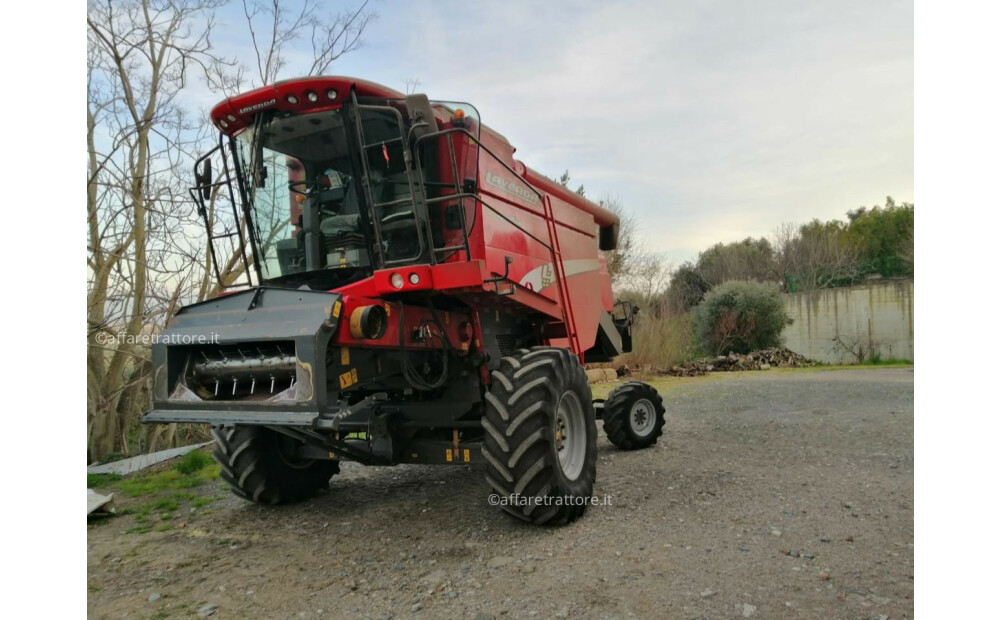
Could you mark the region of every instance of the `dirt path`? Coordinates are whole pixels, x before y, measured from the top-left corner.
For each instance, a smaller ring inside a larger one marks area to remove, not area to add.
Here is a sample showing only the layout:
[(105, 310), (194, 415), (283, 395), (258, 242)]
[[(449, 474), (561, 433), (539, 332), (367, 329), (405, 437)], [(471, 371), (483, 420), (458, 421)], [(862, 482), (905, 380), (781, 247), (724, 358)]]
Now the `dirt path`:
[[(94, 618), (163, 618), (212, 613), (212, 617), (478, 618), (501, 617), (689, 618), (693, 617), (904, 618), (913, 616), (913, 370), (899, 369), (737, 373), (656, 381), (667, 405), (667, 431), (656, 448), (630, 453), (616, 451), (600, 433), (596, 494), (611, 496), (611, 506), (593, 506), (581, 521), (563, 528), (534, 528), (507, 517), (486, 503), (487, 489), (478, 470), (419, 466), (373, 469), (347, 464), (329, 492), (305, 504), (271, 509), (249, 505), (230, 496), (172, 518), (169, 530), (132, 533), (133, 515), (88, 527), (88, 611)], [(196, 491), (209, 497), (224, 494), (215, 483)]]

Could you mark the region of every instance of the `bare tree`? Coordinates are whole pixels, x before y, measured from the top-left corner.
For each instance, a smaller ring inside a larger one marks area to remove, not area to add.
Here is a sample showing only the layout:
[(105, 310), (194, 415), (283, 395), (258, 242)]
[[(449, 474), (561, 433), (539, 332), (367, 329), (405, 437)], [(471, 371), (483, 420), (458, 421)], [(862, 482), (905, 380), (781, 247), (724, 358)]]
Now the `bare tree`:
[(666, 289), (670, 281), (671, 266), (661, 255), (650, 252), (642, 252), (631, 257), (628, 273), (621, 274), (618, 284), (619, 292), (637, 302), (642, 306), (648, 306), (659, 305), (659, 297)]
[(771, 236), (771, 242), (775, 255), (775, 266), (779, 276), (784, 279), (784, 275), (792, 272), (794, 268), (794, 246), (795, 242), (798, 237), (798, 226), (791, 222), (784, 222), (773, 230)]
[(421, 80), (416, 77), (412, 78), (409, 78), (406, 80), (405, 89), (406, 94), (414, 94), (421, 84)]
[(368, 9), (369, 0), (365, 0), (356, 8), (334, 13), (325, 13), (323, 4), (317, 0), (303, 0), (299, 6), (293, 8), (290, 3), (277, 0), (242, 0), (243, 12), (255, 54), (258, 85), (270, 84), (277, 81), (288, 64), (286, 53), (289, 47), (308, 32), (312, 51), (309, 67), (295, 67), (301, 75), (322, 75), (339, 58), (345, 54), (358, 49), (362, 43), (362, 34), (376, 15)]
[[(255, 66), (253, 83), (257, 86), (275, 83), (287, 72), (300, 76), (322, 74), (341, 56), (360, 48), (362, 33), (377, 16), (368, 8), (369, 0), (365, 0), (355, 8), (336, 13), (327, 13), (319, 0), (304, 0), (296, 7), (290, 3), (277, 0), (241, 0), (248, 35), (254, 51)], [(198, 296), (199, 301), (213, 297), (223, 289), (248, 277), (247, 270), (253, 268), (255, 257), (245, 255), (238, 243), (223, 244), (215, 250), (218, 263), (218, 275), (213, 268), (210, 248), (205, 248), (201, 257), (202, 273)], [(216, 191), (210, 196), (206, 218), (210, 229), (222, 233), (231, 233), (242, 227), (241, 235), (247, 234), (246, 222), (240, 223), (229, 217), (230, 206), (225, 195)], [(246, 69), (241, 67), (235, 71), (213, 73), (211, 83), (220, 92), (231, 95), (246, 86)], [(310, 33), (311, 61), (308, 67), (293, 65), (290, 72), (286, 53), (306, 32)], [(264, 227), (274, 232), (278, 230), (275, 226)]]
[(88, 5), (88, 98), (87, 121), (88, 172), (87, 199), (88, 245), (88, 434), (90, 454), (96, 459), (114, 450), (129, 450), (131, 418), (138, 415), (149, 373), (148, 350), (143, 344), (147, 335), (171, 315), (189, 282), (183, 271), (185, 260), (181, 242), (189, 233), (191, 209), (179, 179), (192, 145), (191, 124), (176, 98), (188, 82), (192, 69), (220, 62), (212, 53), (210, 37), (213, 13), (222, 0), (174, 0), (165, 3), (148, 0), (109, 0)]
[[(201, 214), (197, 213), (187, 193), (195, 154), (209, 149), (215, 129), (190, 114), (181, 103), (182, 90), (201, 77), (216, 92), (231, 94), (254, 73), (263, 82), (273, 82), (289, 67), (285, 55), (303, 32), (313, 52), (301, 74), (323, 73), (338, 57), (359, 47), (362, 33), (374, 17), (365, 0), (356, 9), (327, 15), (318, 1), (305, 0), (297, 11), (279, 2), (244, 4), (252, 42), (257, 50), (255, 71), (218, 56), (210, 45), (215, 13), (227, 0), (103, 0), (88, 3), (87, 207), (88, 253), (88, 457), (172, 444), (177, 429), (172, 425), (137, 433), (138, 416), (150, 405), (149, 340), (184, 303), (214, 296), (220, 287), (210, 263)], [(208, 202), (206, 217), (211, 225), (230, 231), (236, 226), (228, 196), (216, 189)], [(246, 266), (233, 246), (219, 253), (222, 283), (230, 284), (245, 274)], [(269, 22), (265, 31), (257, 28), (261, 22)]]
[(637, 236), (637, 228), (635, 220), (618, 197), (606, 194), (599, 200), (599, 204), (619, 217), (620, 222), (617, 249), (602, 252), (607, 261), (607, 268), (614, 287), (618, 287), (631, 275), (633, 271), (642, 261), (641, 257), (643, 253), (640, 241)]

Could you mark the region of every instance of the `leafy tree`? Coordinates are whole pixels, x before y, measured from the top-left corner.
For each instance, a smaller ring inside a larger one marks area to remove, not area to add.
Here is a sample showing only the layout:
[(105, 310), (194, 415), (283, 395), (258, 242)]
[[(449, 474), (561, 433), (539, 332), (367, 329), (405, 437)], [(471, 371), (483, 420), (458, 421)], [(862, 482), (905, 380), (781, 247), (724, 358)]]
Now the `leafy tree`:
[(678, 267), (672, 274), (666, 293), (666, 301), (669, 311), (673, 314), (678, 314), (686, 312), (698, 305), (712, 287), (693, 263), (687, 262)]
[(863, 275), (878, 274), (889, 277), (913, 274), (913, 246), (914, 208), (912, 203), (896, 204), (892, 197), (887, 197), (884, 207), (875, 206), (868, 210), (863, 207), (848, 213), (849, 222), (845, 231), (845, 241), (853, 246), (859, 255), (860, 269)]
[(847, 212), (847, 222), (836, 220), (824, 222), (814, 220), (795, 229), (791, 224), (782, 225), (774, 234), (778, 272), (784, 275), (788, 290), (799, 290), (854, 285), (874, 274), (888, 277), (913, 275), (913, 203), (898, 204), (889, 196), (884, 207), (861, 208)]
[(756, 239), (749, 237), (741, 241), (725, 244), (719, 243), (699, 254), (697, 265), (698, 272), (712, 286), (728, 280), (748, 280), (771, 281), (776, 280), (776, 265), (774, 251), (769, 241), (765, 238)]

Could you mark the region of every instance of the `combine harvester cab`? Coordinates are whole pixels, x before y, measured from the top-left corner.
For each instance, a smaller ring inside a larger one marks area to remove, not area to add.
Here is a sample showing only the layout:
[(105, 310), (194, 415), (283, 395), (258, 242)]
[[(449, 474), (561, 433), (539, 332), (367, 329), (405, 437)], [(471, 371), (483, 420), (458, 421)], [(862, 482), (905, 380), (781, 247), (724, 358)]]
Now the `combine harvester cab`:
[(593, 402), (582, 363), (606, 361), (631, 348), (632, 306), (614, 306), (608, 272), (599, 251), (615, 249), (619, 223), (615, 214), (563, 188), (513, 158), (514, 148), (499, 134), (482, 124), (472, 105), (432, 101), (348, 77), (318, 77), (286, 81), (225, 100), (210, 115), (220, 132), (218, 145), (196, 162), (193, 195), (206, 225), (219, 296), (181, 309), (153, 348), (154, 408), (143, 417), (146, 423), (200, 423), (212, 425), (222, 475), (237, 495), (261, 504), (301, 500), (326, 487), (344, 458), (372, 466), (404, 463), (481, 464), (503, 510), (538, 524), (571, 522), (583, 513), (592, 494), (596, 467), (596, 419), (602, 419), (609, 439), (624, 450), (651, 446), (662, 432), (664, 410), (660, 397), (649, 385), (629, 381), (601, 402)]

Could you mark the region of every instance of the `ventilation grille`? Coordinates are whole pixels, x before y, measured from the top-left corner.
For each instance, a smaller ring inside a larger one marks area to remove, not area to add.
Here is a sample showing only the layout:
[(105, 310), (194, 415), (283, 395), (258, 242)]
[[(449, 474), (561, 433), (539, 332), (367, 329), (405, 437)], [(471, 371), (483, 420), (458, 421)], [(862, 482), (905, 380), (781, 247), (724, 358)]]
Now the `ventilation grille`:
[(502, 355), (505, 356), (511, 355), (518, 347), (517, 346), (518, 340), (516, 336), (510, 335), (496, 335), (496, 341), (497, 345)]

